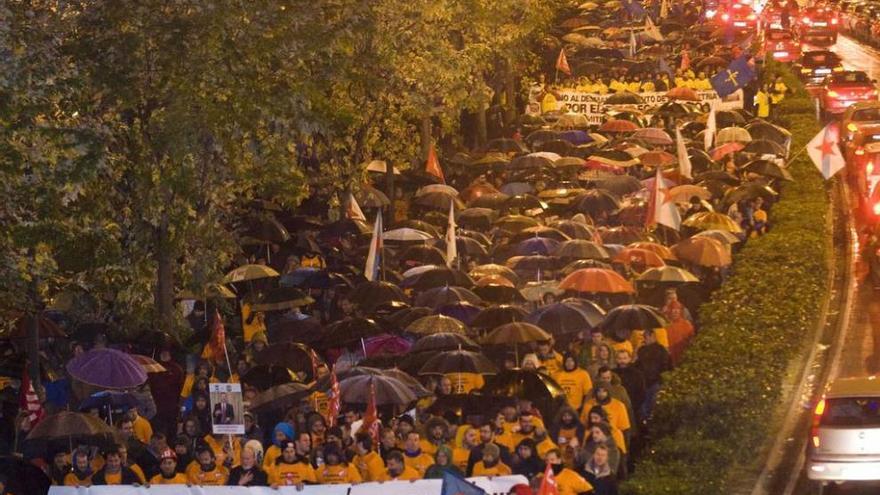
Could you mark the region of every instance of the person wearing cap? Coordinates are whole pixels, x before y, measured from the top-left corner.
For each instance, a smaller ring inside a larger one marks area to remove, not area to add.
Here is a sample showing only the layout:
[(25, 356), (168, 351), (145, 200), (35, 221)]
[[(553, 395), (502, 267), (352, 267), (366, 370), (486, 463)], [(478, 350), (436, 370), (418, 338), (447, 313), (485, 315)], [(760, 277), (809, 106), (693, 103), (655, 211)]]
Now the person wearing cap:
[(255, 448), (254, 441), (251, 441), (243, 447), (241, 454), (241, 464), (235, 467), (231, 470), (227, 481), (227, 485), (234, 486), (264, 486), (268, 485), (268, 474), (259, 467), (259, 453)]
[(217, 465), (216, 458), (213, 450), (208, 445), (204, 445), (198, 450), (197, 459), (198, 463), (194, 466), (187, 469), (188, 482), (193, 485), (208, 486), (220, 486), (225, 485), (228, 478), (228, 471), (225, 467)]
[(501, 453), (499, 447), (494, 444), (486, 444), (482, 450), (482, 459), (473, 466), (473, 476), (498, 476), (511, 475), (512, 471), (509, 466), (503, 463), (500, 458)]
[(307, 457), (298, 455), (296, 443), (292, 441), (288, 441), (283, 444), (282, 454), (268, 470), (270, 485), (274, 488), (281, 486), (296, 486), (300, 488), (306, 483), (313, 484), (317, 482), (316, 474)]
[(355, 436), (355, 440), (354, 449), (356, 454), (352, 462), (358, 470), (361, 477), (364, 481), (378, 481), (384, 477), (385, 471), (385, 463), (379, 454), (373, 450), (373, 441), (369, 434), (364, 432), (358, 432)]
[(104, 467), (92, 476), (92, 484), (97, 485), (138, 485), (143, 482), (133, 470), (123, 465), (120, 450), (120, 446), (116, 445), (104, 453), (105, 463)]
[(281, 447), (283, 443), (293, 440), (295, 432), (293, 427), (288, 422), (279, 422), (273, 430), (272, 445), (266, 450), (263, 459), (262, 465), (264, 469), (268, 470), (281, 455)]
[(346, 484), (359, 483), (363, 480), (357, 468), (345, 461), (342, 450), (335, 444), (324, 444), (323, 451), (324, 466), (319, 466), (316, 472), (318, 483), (323, 484)]
[(160, 456), (159, 474), (154, 475), (149, 481), (149, 485), (183, 484), (187, 484), (187, 479), (186, 475), (177, 471), (177, 455), (172, 449), (165, 449)]

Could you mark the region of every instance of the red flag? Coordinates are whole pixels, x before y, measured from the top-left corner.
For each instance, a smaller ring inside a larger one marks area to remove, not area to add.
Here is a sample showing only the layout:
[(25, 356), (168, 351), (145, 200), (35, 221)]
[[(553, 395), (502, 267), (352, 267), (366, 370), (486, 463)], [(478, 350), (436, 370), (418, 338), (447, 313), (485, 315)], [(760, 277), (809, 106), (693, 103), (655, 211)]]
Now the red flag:
[(204, 348), (201, 357), (210, 361), (217, 363), (222, 363), (225, 359), (226, 346), (225, 341), (225, 328), (219, 312), (215, 308), (215, 313), (212, 320), (211, 336)]
[(542, 481), (539, 489), (536, 495), (559, 495), (559, 490), (551, 464), (548, 463), (546, 467)]
[(428, 155), (426, 163), (426, 172), (438, 178), (441, 182), (445, 184), (445, 177), (441, 167), (433, 144), (431, 144), (428, 151)]
[(32, 384), (27, 371), (27, 367), (25, 367), (24, 374), (22, 378), (20, 392), (20, 410), (27, 411), (26, 421), (28, 421), (28, 429), (32, 428), (45, 417), (45, 412)]
[(372, 380), (370, 382), (370, 391), (369, 400), (361, 428), (369, 433), (373, 440), (375, 445), (379, 445), (379, 439), (380, 423), (377, 410), (375, 386)]
[(555, 68), (560, 71), (570, 76), (572, 73), (565, 54), (564, 49), (561, 49), (558, 57), (556, 61)]
[(335, 366), (331, 371), (330, 380), (331, 386), (329, 392), (328, 415), (328, 423), (330, 427), (335, 426), (340, 409), (340, 389), (338, 380), (335, 371)]

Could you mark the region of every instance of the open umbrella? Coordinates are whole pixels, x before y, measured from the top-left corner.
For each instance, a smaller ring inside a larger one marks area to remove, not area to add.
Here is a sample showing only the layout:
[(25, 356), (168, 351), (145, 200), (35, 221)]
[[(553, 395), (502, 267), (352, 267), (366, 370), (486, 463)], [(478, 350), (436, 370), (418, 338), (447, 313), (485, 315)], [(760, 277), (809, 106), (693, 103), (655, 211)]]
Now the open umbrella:
[(690, 88), (684, 87), (676, 87), (666, 92), (667, 98), (671, 100), (688, 101), (692, 101), (697, 102), (701, 101), (700, 98), (694, 90)]
[(81, 441), (96, 442), (100, 441), (111, 442), (116, 439), (116, 431), (110, 426), (99, 418), (86, 413), (63, 411), (47, 417), (41, 421), (31, 430), (26, 439), (28, 441), (45, 441), (65, 439), (77, 439)]
[(512, 286), (512, 284), (506, 284), (486, 284), (475, 287), (473, 290), (483, 301), (491, 303), (501, 303), (499, 304), (526, 302), (519, 290)]
[(487, 264), (485, 265), (480, 265), (476, 267), (469, 272), (469, 276), (473, 279), (480, 279), (487, 276), (498, 275), (514, 283), (514, 286), (518, 286), (520, 282), (518, 275), (510, 268), (504, 265), (492, 264)]
[(666, 196), (667, 202), (669, 200), (680, 203), (688, 203), (694, 197), (704, 200), (709, 200), (712, 196), (710, 191), (704, 187), (690, 184), (686, 184), (684, 185), (676, 186), (669, 189)]
[(493, 330), (482, 339), (483, 343), (493, 345), (516, 344), (541, 341), (547, 341), (551, 339), (551, 335), (546, 332), (538, 326), (528, 323), (522, 322), (512, 322), (498, 327)]
[(663, 146), (668, 146), (675, 143), (669, 134), (665, 130), (657, 128), (646, 128), (644, 129), (640, 129), (634, 132), (631, 137), (632, 139), (636, 139), (652, 145)]
[(557, 240), (549, 238), (539, 237), (533, 237), (524, 240), (518, 243), (515, 250), (516, 254), (523, 256), (538, 254), (547, 256), (555, 252), (560, 244)]
[(406, 384), (396, 378), (383, 375), (359, 375), (340, 380), (339, 385), (341, 402), (352, 404), (368, 404), (371, 399), (372, 389), (375, 393), (375, 402), (376, 406), (391, 405), (406, 405), (416, 401), (417, 397)]
[(592, 293), (634, 293), (634, 289), (630, 283), (616, 272), (612, 270), (593, 268), (588, 268), (575, 271), (567, 276), (560, 282), (558, 286), (560, 290), (571, 290), (579, 292)]
[(775, 179), (790, 181), (794, 180), (792, 176), (788, 170), (779, 166), (777, 163), (767, 160), (753, 160), (744, 165), (741, 169), (743, 172), (752, 173)]
[(636, 131), (640, 126), (628, 120), (612, 119), (603, 123), (599, 128), (599, 132), (612, 133), (627, 133)]
[(729, 246), (723, 244), (722, 242), (712, 238), (706, 237), (695, 236), (680, 242), (673, 247), (673, 252), (677, 255), (679, 259), (693, 263), (701, 266), (720, 267), (730, 265), (732, 262)]
[(304, 319), (284, 319), (270, 324), (269, 330), (269, 334), (274, 336), (274, 342), (297, 342), (307, 344), (312, 344), (319, 341), (321, 337), (322, 331), (320, 320), (316, 318), (306, 318)]
[(627, 247), (619, 252), (614, 256), (613, 261), (629, 266), (635, 263), (638, 263), (648, 267), (655, 267), (666, 266), (664, 260), (656, 253), (650, 250), (633, 247)]
[(519, 398), (531, 400), (545, 418), (553, 418), (558, 410), (565, 405), (565, 392), (554, 379), (548, 375), (534, 370), (513, 369), (503, 371), (487, 379), (487, 383), (482, 390), (482, 394), (488, 397), (511, 398)]
[(383, 330), (374, 320), (364, 318), (357, 317), (353, 318), (348, 318), (332, 323), (325, 328), (322, 338), (317, 345), (322, 348), (343, 347), (359, 342), (364, 339), (382, 334)]
[(281, 311), (309, 305), (315, 302), (313, 298), (303, 291), (294, 287), (279, 287), (271, 290), (254, 302), (252, 309), (255, 311)]
[(293, 382), (274, 386), (258, 394), (252, 399), (248, 408), (252, 412), (260, 414), (273, 411), (284, 411), (299, 404), (301, 400), (307, 397), (313, 393), (314, 389), (312, 385), (298, 382)]
[(473, 351), (477, 351), (481, 348), (478, 344), (466, 336), (458, 333), (452, 333), (444, 332), (425, 336), (419, 339), (410, 349), (411, 353), (446, 351), (460, 349)]
[(572, 239), (576, 239), (592, 241), (598, 241), (595, 228), (584, 223), (571, 220), (562, 220), (551, 223), (551, 226), (560, 230)]
[(677, 162), (677, 157), (665, 151), (659, 150), (650, 151), (639, 156), (639, 160), (647, 167), (657, 168), (658, 167), (665, 167)]
[(0, 457), (0, 473), (3, 473), (7, 478), (5, 486), (7, 493), (12, 494), (43, 494), (49, 492), (52, 482), (42, 469), (29, 460), (27, 462), (17, 454), (13, 456), (4, 456)]
[(639, 105), (644, 104), (644, 99), (637, 94), (626, 91), (613, 94), (605, 100), (605, 105)]
[(729, 143), (722, 144), (716, 147), (711, 150), (710, 155), (713, 160), (717, 161), (729, 154), (737, 152), (744, 148), (744, 144), (737, 142), (727, 142)]
[(682, 225), (699, 230), (724, 230), (733, 233), (738, 233), (742, 232), (741, 227), (732, 219), (728, 216), (722, 213), (709, 211), (704, 211), (693, 214), (683, 221)]
[(371, 307), (390, 301), (408, 301), (409, 299), (405, 293), (396, 285), (389, 282), (379, 281), (369, 281), (358, 284), (350, 294), (348, 299), (362, 307)]
[(279, 273), (270, 267), (263, 265), (249, 264), (238, 267), (226, 274), (223, 281), (225, 283), (234, 283), (255, 280), (265, 278), (278, 277)]
[(383, 233), (382, 236), (383, 240), (395, 242), (423, 242), (435, 238), (432, 234), (415, 229), (405, 227), (390, 230)]
[(473, 320), (471, 324), (473, 328), (492, 329), (510, 323), (522, 321), (527, 317), (527, 312), (518, 306), (510, 305), (500, 305), (483, 309)]
[(101, 411), (109, 410), (114, 411), (121, 410), (125, 410), (141, 406), (140, 402), (132, 393), (117, 391), (101, 391), (91, 395), (81, 402), (78, 411), (87, 412), (91, 409), (97, 409)]
[(410, 288), (416, 290), (426, 290), (438, 287), (449, 286), (472, 287), (474, 284), (473, 280), (462, 271), (444, 266), (434, 266), (414, 276), (405, 278), (399, 285), (404, 288)]
[[(38, 335), (40, 339), (51, 337), (57, 338), (66, 336), (65, 332), (52, 320), (44, 315), (39, 315), (37, 319)], [(34, 323), (33, 316), (25, 316), (16, 320), (15, 324), (8, 337), (14, 339), (25, 339), (30, 336)]]
[(435, 313), (438, 314), (451, 317), (459, 320), (466, 325), (471, 325), (472, 321), (481, 310), (479, 306), (463, 301), (441, 305), (435, 309)]
[(611, 193), (600, 189), (594, 189), (587, 192), (575, 199), (575, 207), (576, 211), (596, 217), (604, 213), (612, 213), (620, 209), (620, 204), (619, 199)]
[(569, 334), (574, 334), (596, 326), (603, 320), (605, 313), (600, 307), (591, 301), (581, 300), (580, 304), (573, 304), (571, 298), (562, 302), (555, 303), (539, 308), (528, 316), (527, 321), (540, 327), (553, 335), (558, 337)]
[(473, 304), (479, 304), (482, 302), (481, 298), (469, 290), (463, 287), (453, 286), (444, 286), (430, 289), (420, 294), (416, 297), (415, 304), (419, 306), (431, 307), (436, 309), (440, 306), (461, 302), (467, 302)]
[(258, 364), (275, 365), (283, 367), (295, 372), (312, 372), (313, 361), (317, 364), (321, 360), (310, 347), (301, 343), (291, 342), (282, 342), (274, 344), (268, 346), (254, 356), (254, 361)]
[(130, 355), (142, 366), (145, 372), (150, 373), (158, 373), (167, 371), (166, 368), (152, 358), (144, 355), (136, 354)]
[(443, 375), (451, 373), (493, 374), (497, 372), (496, 366), (487, 358), (482, 354), (478, 352), (466, 350), (454, 350), (452, 351), (446, 351), (435, 355), (425, 363), (419, 371), (419, 375)]
[(127, 389), (134, 388), (144, 383), (147, 378), (147, 374), (142, 365), (130, 355), (113, 349), (93, 349), (75, 357), (68, 362), (66, 368), (72, 377), (84, 383), (106, 389)]
[(677, 283), (697, 283), (701, 281), (694, 275), (688, 271), (678, 267), (672, 266), (664, 266), (660, 267), (650, 268), (637, 277), (637, 282), (644, 282)]
[(770, 140), (762, 139), (754, 139), (745, 146), (742, 151), (748, 153), (752, 153), (758, 155), (775, 155), (783, 158), (787, 153), (785, 148), (782, 145)]
[(440, 315), (430, 315), (419, 318), (406, 327), (406, 331), (410, 333), (427, 336), (437, 334), (453, 334), (464, 335), (466, 332), (466, 326), (459, 320), (451, 317)]
[(561, 243), (554, 254), (559, 257), (565, 259), (592, 259), (603, 260), (611, 258), (609, 254), (600, 244), (590, 241), (579, 239), (575, 239)]
[(259, 390), (266, 390), (274, 386), (283, 384), (293, 382), (295, 377), (288, 369), (281, 366), (269, 365), (257, 365), (250, 368), (245, 374), (241, 376), (241, 382), (252, 386)]
[(727, 245), (737, 244), (743, 240), (731, 232), (723, 230), (704, 230), (694, 235), (693, 237), (707, 237), (712, 238)]
[(507, 230), (514, 232), (518, 232), (526, 228), (541, 225), (538, 221), (531, 217), (520, 215), (508, 215), (498, 219), (494, 222), (495, 226)]
[(602, 330), (610, 334), (615, 340), (622, 341), (627, 340), (633, 330), (642, 330), (650, 328), (658, 328), (663, 327), (667, 324), (655, 308), (646, 305), (634, 304), (629, 304), (616, 307), (609, 311), (603, 321), (599, 326)]
[(739, 127), (726, 127), (718, 131), (715, 138), (716, 145), (722, 145), (728, 143), (748, 143), (752, 141), (752, 137), (746, 129)]

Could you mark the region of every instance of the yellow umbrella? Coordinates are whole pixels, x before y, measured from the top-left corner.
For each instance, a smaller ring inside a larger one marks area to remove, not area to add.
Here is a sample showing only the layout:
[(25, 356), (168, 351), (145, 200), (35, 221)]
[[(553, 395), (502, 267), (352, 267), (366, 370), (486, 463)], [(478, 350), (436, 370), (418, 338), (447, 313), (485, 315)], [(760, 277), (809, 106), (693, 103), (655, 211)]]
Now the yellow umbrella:
[(704, 200), (709, 200), (711, 197), (711, 192), (704, 187), (690, 184), (686, 184), (684, 185), (676, 186), (669, 189), (667, 199), (670, 200), (681, 203), (687, 203), (694, 197)]
[(224, 278), (223, 283), (233, 283), (272, 277), (278, 277), (279, 273), (270, 267), (263, 265), (251, 264), (247, 264), (234, 269), (228, 273)]
[(454, 318), (442, 315), (430, 315), (418, 319), (412, 322), (406, 329), (407, 332), (420, 335), (430, 335), (438, 333), (453, 333), (462, 335), (466, 334), (466, 327), (462, 322)]
[(679, 259), (703, 266), (716, 267), (728, 266), (733, 262), (729, 248), (716, 239), (707, 237), (695, 236), (680, 242), (673, 247), (672, 251)]
[(722, 213), (708, 211), (704, 211), (692, 215), (682, 222), (682, 225), (699, 230), (721, 230), (733, 233), (741, 233), (742, 229), (735, 221), (728, 216)]

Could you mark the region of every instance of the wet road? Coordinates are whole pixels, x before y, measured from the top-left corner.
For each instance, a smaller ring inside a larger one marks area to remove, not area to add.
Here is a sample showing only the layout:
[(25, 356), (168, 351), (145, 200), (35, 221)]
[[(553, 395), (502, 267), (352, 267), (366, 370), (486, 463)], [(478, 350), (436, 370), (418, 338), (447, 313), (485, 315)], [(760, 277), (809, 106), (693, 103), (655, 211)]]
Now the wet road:
[[(866, 275), (867, 270), (858, 259), (856, 271), (857, 284), (849, 327), (842, 342), (841, 355), (836, 367), (831, 371), (835, 374), (830, 379), (838, 377), (863, 376), (880, 373), (880, 292)], [(829, 48), (842, 58), (844, 67), (848, 70), (861, 70), (867, 72), (871, 78), (880, 81), (880, 50), (863, 44), (849, 37), (840, 35), (835, 46)], [(826, 493), (853, 495), (877, 495), (880, 491), (880, 483), (868, 485), (845, 485), (829, 487)], [(793, 492), (798, 495), (813, 493), (801, 472), (801, 476)]]

